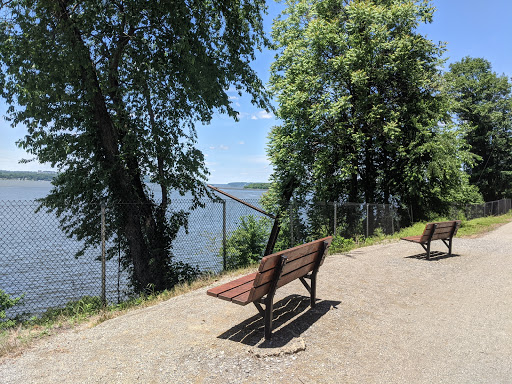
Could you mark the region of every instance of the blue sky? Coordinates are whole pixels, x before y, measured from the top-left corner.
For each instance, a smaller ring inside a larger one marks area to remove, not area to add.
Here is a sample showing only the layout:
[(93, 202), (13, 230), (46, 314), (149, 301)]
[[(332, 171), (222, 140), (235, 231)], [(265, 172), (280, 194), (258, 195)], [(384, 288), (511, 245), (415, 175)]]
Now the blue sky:
[[(432, 2), (437, 9), (433, 23), (420, 28), (420, 32), (435, 42), (443, 41), (447, 43), (447, 53), (448, 63), (460, 60), (463, 56), (482, 57), (490, 61), (495, 72), (512, 77), (512, 0), (489, 0), (485, 2), (473, 0), (436, 0)], [(266, 157), (267, 136), (272, 126), (278, 123), (272, 114), (251, 106), (249, 97), (240, 97), (234, 92), (230, 92), (231, 99), (240, 114), (239, 123), (225, 116), (216, 114), (210, 124), (205, 126), (197, 125), (198, 147), (205, 154), (211, 183), (226, 183), (236, 181), (266, 181), (273, 170)], [(50, 166), (38, 163), (18, 164), (18, 160), (28, 156), (15, 146), (15, 142), (26, 134), (24, 127), (11, 128), (2, 118), (0, 122), (0, 169), (17, 170), (49, 170)], [(269, 77), (269, 70), (274, 54), (267, 51), (259, 54), (253, 66), (265, 83)], [(283, 8), (282, 4), (268, 2), (269, 8), (265, 23), (266, 30), (270, 33), (272, 21)], [(0, 101), (0, 114), (4, 115), (6, 108), (5, 104)]]

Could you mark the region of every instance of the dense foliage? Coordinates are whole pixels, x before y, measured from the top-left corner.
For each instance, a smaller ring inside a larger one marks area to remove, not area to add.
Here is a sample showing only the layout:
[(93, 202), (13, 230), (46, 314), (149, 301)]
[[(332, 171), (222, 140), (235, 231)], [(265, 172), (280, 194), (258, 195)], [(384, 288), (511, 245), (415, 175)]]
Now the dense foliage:
[(466, 169), (470, 176), (470, 182), (478, 187), (482, 194), (485, 201), (490, 201), (512, 196), (512, 82), (504, 75), (499, 75), (492, 71), (491, 63), (485, 59), (465, 57), (461, 61), (451, 64), (446, 76), (449, 94), (453, 99), (451, 108), (459, 124), (468, 125), (467, 143), (471, 146), (471, 151), (479, 157), (478, 163), (471, 165), (466, 165)]
[[(262, 27), (263, 0), (228, 0), (219, 2), (206, 0), (174, 1), (167, 0), (109, 1), (85, 0), (14, 0), (2, 3), (0, 27), (0, 87), (2, 95), (10, 104), (9, 117), (13, 125), (24, 124), (29, 134), (18, 144), (42, 162), (47, 162), (61, 171), (53, 181), (54, 188), (41, 204), (57, 213), (67, 234), (85, 240), (86, 247), (99, 241), (99, 203), (107, 203), (108, 237), (115, 237), (125, 250), (124, 265), (132, 271), (134, 287), (139, 291), (149, 286), (159, 291), (174, 285), (181, 275), (179, 266), (172, 262), (172, 243), (180, 227), (187, 224), (188, 210), (170, 212), (170, 192), (191, 193), (193, 210), (207, 193), (205, 183), (207, 175), (203, 154), (196, 148), (195, 122), (209, 122), (215, 110), (237, 117), (227, 93), (229, 87), (249, 93), (260, 108), (269, 104), (261, 83), (249, 64), (254, 58), (254, 49), (266, 45)], [(145, 182), (146, 178), (159, 185), (162, 198), (157, 200)]]
[[(268, 153), (274, 167), (272, 195), (276, 198), (291, 188), (302, 206), (308, 201), (342, 201), (390, 204), (411, 209), (410, 218), (418, 219), (441, 213), (454, 203), (462, 203), (479, 198), (477, 190), (469, 185), (467, 176), (462, 170), (462, 164), (473, 164), (473, 158), (464, 140), (464, 129), (449, 123), (449, 97), (443, 91), (444, 82), (440, 69), (444, 47), (433, 43), (416, 31), (419, 24), (432, 21), (434, 9), (427, 1), (378, 0), (356, 1), (322, 0), (297, 0), (287, 2), (288, 6), (281, 18), (274, 24), (273, 35), (278, 53), (272, 66), (271, 87), (279, 103), (278, 116), (283, 122), (271, 131)], [(308, 217), (316, 217), (312, 211)]]

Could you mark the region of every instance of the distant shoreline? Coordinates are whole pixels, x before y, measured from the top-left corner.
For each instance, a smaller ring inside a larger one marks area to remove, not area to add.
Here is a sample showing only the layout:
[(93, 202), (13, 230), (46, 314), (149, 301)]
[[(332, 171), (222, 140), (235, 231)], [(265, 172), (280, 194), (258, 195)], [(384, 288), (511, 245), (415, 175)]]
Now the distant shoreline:
[(57, 172), (49, 171), (41, 171), (37, 172), (27, 171), (12, 171), (0, 170), (0, 179), (7, 180), (21, 180), (44, 181), (52, 181), (55, 176), (57, 176)]

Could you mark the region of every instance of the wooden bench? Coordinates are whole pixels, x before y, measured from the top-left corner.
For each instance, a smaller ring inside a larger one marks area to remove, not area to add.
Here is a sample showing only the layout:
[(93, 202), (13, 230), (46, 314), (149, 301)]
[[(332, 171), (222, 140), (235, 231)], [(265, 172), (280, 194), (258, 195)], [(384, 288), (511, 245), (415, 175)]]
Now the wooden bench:
[[(244, 306), (250, 303), (254, 304), (265, 320), (265, 339), (270, 340), (272, 335), (273, 307), (273, 301), (276, 290), (295, 279), (299, 279), (310, 293), (310, 301), (311, 307), (315, 307), (316, 295), (316, 281), (319, 268), (322, 265), (333, 237), (328, 237), (269, 255), (262, 258), (257, 272), (251, 274), (208, 290), (206, 294)], [(311, 279), (311, 285), (307, 284), (306, 278)], [(261, 305), (265, 306), (264, 310)]]
[(430, 259), (430, 245), (433, 240), (441, 240), (448, 248), (450, 256), (452, 252), (452, 240), (461, 224), (461, 220), (456, 220), (454, 221), (438, 222), (426, 224), (423, 234), (420, 236), (403, 237), (402, 240), (418, 243), (423, 247), (427, 254), (427, 259)]

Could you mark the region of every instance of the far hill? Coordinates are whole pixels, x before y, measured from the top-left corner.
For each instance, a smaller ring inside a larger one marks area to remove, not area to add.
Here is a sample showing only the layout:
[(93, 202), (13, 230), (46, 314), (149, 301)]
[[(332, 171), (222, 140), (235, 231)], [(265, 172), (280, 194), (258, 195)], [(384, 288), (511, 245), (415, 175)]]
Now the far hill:
[(270, 188), (271, 183), (257, 182), (259, 183), (251, 183), (247, 184), (242, 188), (247, 189), (262, 189), (266, 190)]
[(51, 181), (58, 173), (51, 171), (41, 171), (37, 172), (25, 171), (12, 171), (0, 170), (0, 179), (6, 179), (29, 180), (40, 180)]

